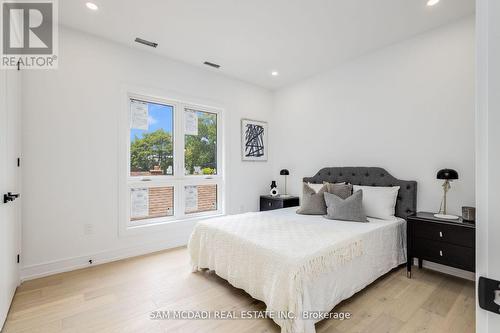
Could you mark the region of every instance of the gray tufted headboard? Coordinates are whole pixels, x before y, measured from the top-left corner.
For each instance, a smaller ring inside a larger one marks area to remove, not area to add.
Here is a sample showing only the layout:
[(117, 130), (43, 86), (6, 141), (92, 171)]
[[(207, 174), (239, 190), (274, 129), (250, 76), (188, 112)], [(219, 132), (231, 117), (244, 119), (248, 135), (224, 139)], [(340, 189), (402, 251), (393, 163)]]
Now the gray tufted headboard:
[(354, 185), (371, 186), (400, 186), (395, 211), (396, 216), (406, 219), (408, 215), (415, 213), (417, 206), (417, 181), (406, 181), (397, 179), (387, 172), (385, 169), (377, 167), (328, 167), (320, 170), (312, 177), (304, 177), (302, 181), (311, 183), (336, 182), (347, 182)]

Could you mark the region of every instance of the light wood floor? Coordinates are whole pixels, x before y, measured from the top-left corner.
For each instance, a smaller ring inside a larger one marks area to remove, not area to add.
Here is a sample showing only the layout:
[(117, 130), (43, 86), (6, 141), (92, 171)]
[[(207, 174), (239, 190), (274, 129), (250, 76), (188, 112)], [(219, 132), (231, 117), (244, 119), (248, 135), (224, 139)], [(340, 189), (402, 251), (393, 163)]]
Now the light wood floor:
[[(191, 273), (186, 248), (172, 250), (25, 282), (18, 288), (4, 329), (5, 333), (44, 332), (184, 332), (241, 332), (245, 333), (264, 332), (280, 332), (280, 328), (269, 319), (241, 320), (151, 320), (148, 315), (155, 310), (265, 310), (264, 304), (253, 299), (241, 290), (234, 288), (213, 273), (205, 272)], [(341, 321), (330, 319), (316, 324), (317, 333), (326, 332), (336, 333), (343, 332), (474, 332), (475, 318), (474, 283), (423, 269), (415, 269), (413, 279), (407, 279), (405, 269), (399, 269), (384, 276), (356, 295), (338, 305), (333, 311), (346, 311), (352, 313), (352, 319)]]

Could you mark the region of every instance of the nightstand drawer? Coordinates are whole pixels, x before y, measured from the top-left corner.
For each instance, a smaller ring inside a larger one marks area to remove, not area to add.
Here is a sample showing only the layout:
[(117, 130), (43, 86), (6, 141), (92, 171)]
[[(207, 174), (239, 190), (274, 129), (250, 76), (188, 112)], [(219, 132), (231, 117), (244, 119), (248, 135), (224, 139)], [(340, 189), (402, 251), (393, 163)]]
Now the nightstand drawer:
[(293, 196), (279, 196), (275, 197), (269, 196), (260, 196), (260, 211), (265, 211), (278, 209), (292, 207), (299, 206), (300, 202), (299, 201), (299, 197)]
[(263, 211), (278, 209), (283, 208), (283, 202), (282, 200), (278, 200), (263, 198), (261, 198), (260, 201), (260, 210)]
[(414, 235), (418, 238), (423, 238), (431, 240), (440, 241), (471, 248), (475, 248), (475, 234), (474, 229), (457, 226), (453, 226), (442, 224), (417, 221), (413, 223), (414, 225)]
[(417, 237), (415, 240), (414, 256), (422, 259), (431, 261), (446, 265), (471, 271), (474, 271), (475, 267), (475, 250), (472, 248), (447, 243), (443, 241), (436, 241)]

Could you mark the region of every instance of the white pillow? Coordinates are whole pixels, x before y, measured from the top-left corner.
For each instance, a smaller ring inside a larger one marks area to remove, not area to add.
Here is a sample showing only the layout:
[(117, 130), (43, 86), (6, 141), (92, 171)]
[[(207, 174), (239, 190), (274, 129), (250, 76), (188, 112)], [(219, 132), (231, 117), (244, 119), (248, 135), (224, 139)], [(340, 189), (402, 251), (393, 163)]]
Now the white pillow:
[(308, 183), (306, 184), (317, 193), (326, 185), (324, 184)]
[(367, 186), (363, 186), (353, 185), (353, 191), (362, 190), (363, 194), (363, 207), (367, 216), (380, 219), (389, 220), (394, 219), (397, 197), (400, 186), (387, 187)]

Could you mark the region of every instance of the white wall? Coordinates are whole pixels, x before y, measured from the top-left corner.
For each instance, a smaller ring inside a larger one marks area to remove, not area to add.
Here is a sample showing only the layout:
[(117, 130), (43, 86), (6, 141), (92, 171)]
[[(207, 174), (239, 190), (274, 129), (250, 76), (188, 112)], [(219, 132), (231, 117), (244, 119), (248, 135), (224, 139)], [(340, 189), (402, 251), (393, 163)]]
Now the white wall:
[(474, 19), (469, 18), (364, 56), (288, 88), (278, 91), (275, 100), (275, 109), (271, 134), (273, 143), (274, 175), (278, 175), (281, 168), (288, 168), (291, 173), (289, 191), (294, 194), (301, 194), (301, 177), (314, 175), (322, 166), (377, 166), (384, 167), (397, 178), (418, 181), (418, 210), (438, 211), (442, 194), (441, 181), (434, 179), (438, 170), (446, 167), (456, 169), (461, 179), (452, 184), (452, 189), (449, 193), (449, 212), (459, 214), (462, 205), (474, 205)]
[[(476, 273), (477, 279), (482, 276), (500, 281), (500, 261), (497, 256), (500, 251), (500, 213), (498, 206), (500, 199), (500, 176), (498, 172), (500, 168), (500, 156), (499, 152), (500, 140), (500, 132), (497, 127), (500, 122), (500, 42), (500, 2), (496, 0), (480, 0), (476, 1), (477, 9), (477, 92), (476, 127), (477, 134), (476, 141), (476, 169), (477, 175), (476, 194), (477, 198), (476, 267)], [(476, 319), (476, 332), (500, 332), (500, 316), (481, 309), (477, 304)]]
[[(204, 70), (173, 61), (68, 29), (61, 29), (60, 34), (60, 54), (59, 69), (51, 71), (23, 71), (23, 184), (23, 277), (83, 266), (90, 257), (99, 262), (186, 243), (192, 224), (187, 222), (182, 227), (171, 228), (164, 232), (122, 238), (118, 237), (118, 114), (123, 111), (124, 87), (141, 87), (163, 96), (225, 108), (227, 213), (258, 210), (259, 195), (267, 190), (271, 162), (263, 163), (240, 162), (240, 118), (269, 120), (272, 107), (272, 93), (266, 90)], [(93, 235), (84, 235), (84, 226), (87, 222), (93, 225)]]

